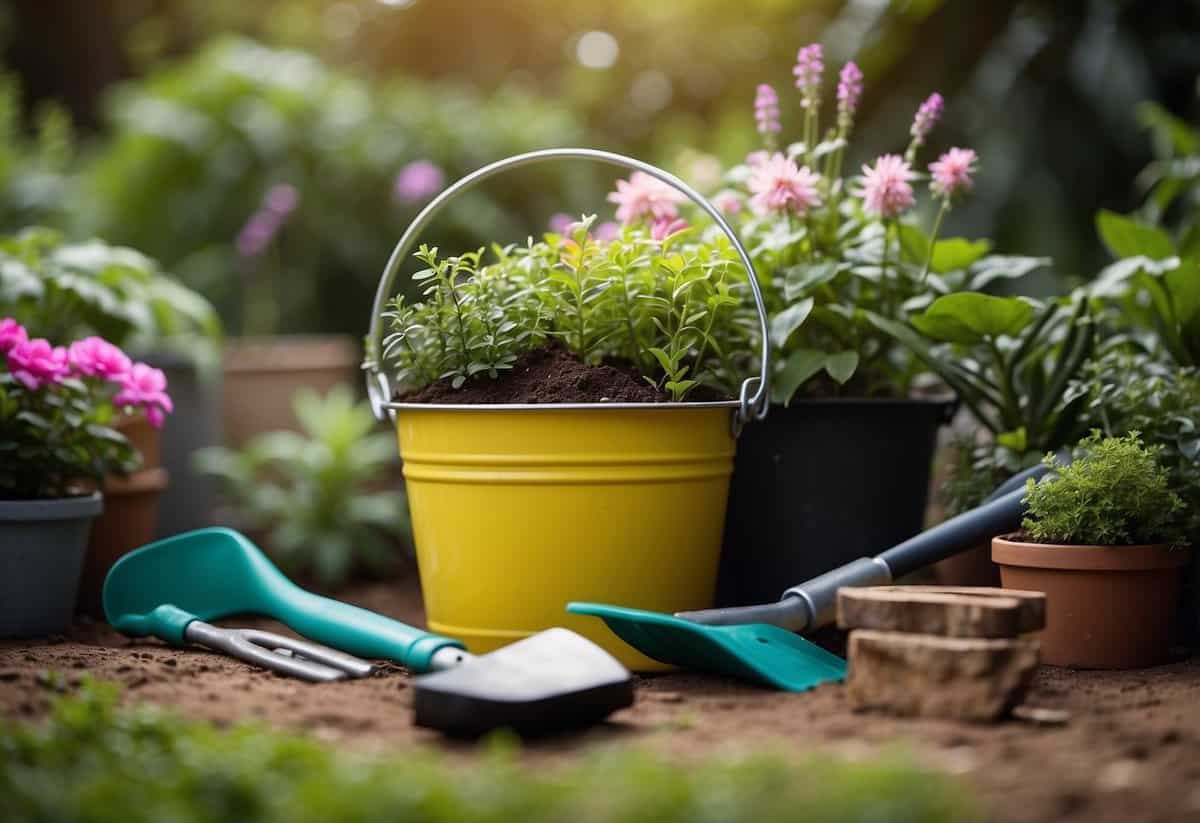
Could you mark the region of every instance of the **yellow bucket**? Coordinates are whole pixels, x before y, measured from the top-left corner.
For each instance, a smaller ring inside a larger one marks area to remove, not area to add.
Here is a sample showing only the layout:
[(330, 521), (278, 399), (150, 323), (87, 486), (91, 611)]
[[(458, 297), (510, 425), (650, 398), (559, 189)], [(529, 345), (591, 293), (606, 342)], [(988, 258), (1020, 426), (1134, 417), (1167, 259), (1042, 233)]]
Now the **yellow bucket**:
[(487, 652), (552, 626), (563, 626), (593, 639), (632, 669), (647, 670), (665, 668), (620, 641), (600, 621), (564, 612), (569, 600), (605, 602), (667, 613), (712, 605), (734, 447), (728, 407), (674, 404), (669, 408), (574, 409), (550, 407), (521, 410), (405, 407), (396, 417), (429, 629), (464, 641), (471, 652)]
[[(765, 416), (769, 393), (769, 340), (765, 305), (750, 255), (719, 211), (678, 178), (633, 158), (587, 148), (556, 148), (522, 154), (492, 163), (457, 181), (432, 200), (410, 224), (391, 255), (376, 293), (364, 365), (369, 399), (377, 418), (396, 420), (428, 623), (432, 631), (462, 640), (472, 652), (487, 652), (552, 626), (565, 626), (599, 643), (629, 667), (642, 671), (666, 668), (623, 643), (599, 621), (567, 614), (565, 604), (572, 600), (596, 601), (668, 613), (710, 607), (715, 587), (736, 432), (742, 424)], [(421, 231), (441, 209), (467, 189), (503, 170), (555, 159), (589, 159), (644, 172), (678, 189), (702, 209), (729, 238), (747, 272), (758, 312), (761, 347), (760, 375), (743, 383), (739, 400), (710, 403), (523, 405), (429, 405), (393, 402), (393, 387), (381, 360), (382, 315), (399, 271)]]

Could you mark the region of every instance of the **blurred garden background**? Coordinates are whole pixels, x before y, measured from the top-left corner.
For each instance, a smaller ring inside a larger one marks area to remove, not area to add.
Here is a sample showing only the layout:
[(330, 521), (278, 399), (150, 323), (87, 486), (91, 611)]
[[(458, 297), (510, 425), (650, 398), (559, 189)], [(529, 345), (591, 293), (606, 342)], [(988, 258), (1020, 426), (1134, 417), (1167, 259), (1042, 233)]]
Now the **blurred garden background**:
[[(997, 251), (1054, 257), (1054, 278), (1090, 279), (1108, 260), (1092, 225), (1098, 207), (1128, 213), (1144, 201), (1136, 181), (1157, 150), (1147, 126), (1163, 109), (1191, 121), (1198, 112), (1200, 5), (1193, 2), (971, 2), (859, 0), (658, 0), (553, 0), (108, 0), (7, 0), (0, 8), (0, 41), (6, 71), (0, 89), (0, 231), (41, 223), (78, 238), (94, 236), (136, 247), (215, 302), (228, 333), (365, 332), (371, 292), (392, 245), (425, 199), (446, 181), (507, 154), (546, 146), (580, 144), (617, 150), (665, 165), (710, 192), (720, 171), (758, 146), (750, 107), (759, 81), (789, 89), (791, 61), (798, 46), (820, 40), (832, 64), (854, 58), (869, 78), (851, 168), (904, 139), (913, 110), (931, 88), (948, 100), (936, 143), (976, 147), (983, 162), (973, 198), (950, 215), (949, 233), (992, 238)], [(430, 240), (455, 250), (543, 231), (552, 214), (602, 210), (613, 174), (567, 162), (509, 176), (466, 201), (436, 227)], [(266, 268), (274, 274), (272, 291), (254, 300), (254, 284)], [(783, 94), (783, 117), (795, 121), (798, 98)]]

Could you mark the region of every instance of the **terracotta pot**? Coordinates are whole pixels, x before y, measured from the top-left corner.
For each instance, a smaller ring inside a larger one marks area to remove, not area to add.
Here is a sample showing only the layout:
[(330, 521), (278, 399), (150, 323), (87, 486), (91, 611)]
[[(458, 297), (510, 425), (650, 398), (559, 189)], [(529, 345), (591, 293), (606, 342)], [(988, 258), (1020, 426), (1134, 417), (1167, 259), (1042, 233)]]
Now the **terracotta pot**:
[(352, 338), (339, 336), (315, 337), (290, 336), (273, 338), (244, 338), (231, 340), (226, 348), (224, 362), (223, 423), (226, 445), (239, 447), (258, 434), (279, 430), (297, 430), (299, 426), (292, 408), (293, 397), (302, 388), (308, 387), (323, 395), (336, 385), (351, 383), (362, 359), (359, 347)]
[(93, 523), (77, 603), (77, 611), (97, 617), (103, 617), (101, 596), (104, 579), (113, 564), (125, 554), (154, 540), (159, 498), (168, 483), (168, 472), (159, 466), (137, 472), (127, 478), (111, 477), (106, 480), (104, 491), (104, 513)]
[(997, 587), (1001, 585), (1000, 568), (992, 561), (991, 546), (987, 543), (982, 543), (965, 551), (934, 564), (932, 569), (938, 585), (964, 587)]
[(1048, 664), (1078, 668), (1125, 669), (1155, 665), (1168, 661), (1180, 590), (1181, 570), (1190, 558), (1190, 550), (1170, 550), (1162, 545), (1113, 547), (1052, 545), (1020, 542), (1008, 536), (994, 538), (991, 558), (999, 565), (1003, 588), (1041, 591), (1047, 595), (1047, 623), (1042, 635), (1042, 660)]
[(153, 427), (142, 414), (118, 419), (113, 427), (124, 435), (135, 449), (142, 454), (143, 463), (139, 469), (143, 470), (155, 468), (161, 465), (162, 443), (162, 431)]

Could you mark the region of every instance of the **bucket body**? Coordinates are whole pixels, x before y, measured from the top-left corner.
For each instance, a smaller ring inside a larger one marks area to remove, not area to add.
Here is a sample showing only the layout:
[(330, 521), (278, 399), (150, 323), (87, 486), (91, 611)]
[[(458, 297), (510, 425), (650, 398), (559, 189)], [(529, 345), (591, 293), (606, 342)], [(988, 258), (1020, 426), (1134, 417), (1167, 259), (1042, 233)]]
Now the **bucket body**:
[(717, 601), (721, 607), (776, 601), (786, 589), (861, 557), (872, 556), (922, 531), (938, 428), (949, 420), (955, 406), (953, 399), (817, 399), (795, 401), (788, 407), (772, 406), (767, 419), (746, 428), (739, 440), (725, 534)]
[(735, 448), (729, 407), (673, 405), (668, 408), (570, 408), (406, 407), (396, 416), (428, 626), (433, 631), (462, 640), (472, 652), (484, 653), (552, 626), (563, 626), (596, 641), (630, 668), (645, 671), (667, 668), (623, 644), (600, 620), (567, 614), (564, 606), (571, 600), (595, 601), (668, 613), (711, 606), (714, 593), (729, 482)]

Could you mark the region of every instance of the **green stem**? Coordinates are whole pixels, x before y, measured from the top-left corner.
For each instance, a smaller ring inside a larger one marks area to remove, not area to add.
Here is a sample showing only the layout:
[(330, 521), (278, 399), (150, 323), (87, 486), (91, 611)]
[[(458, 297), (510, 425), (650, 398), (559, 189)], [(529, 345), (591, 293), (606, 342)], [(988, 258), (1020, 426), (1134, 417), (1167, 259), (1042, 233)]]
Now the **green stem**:
[(880, 284), (885, 298), (884, 303), (887, 307), (887, 314), (889, 318), (895, 316), (895, 310), (892, 285), (888, 272), (888, 263), (890, 250), (891, 230), (891, 221), (885, 220), (883, 224), (885, 232), (881, 261)]
[(949, 198), (943, 198), (941, 205), (937, 213), (932, 229), (929, 241), (929, 247), (920, 277), (920, 282), (924, 284), (929, 271), (937, 240), (944, 217), (949, 208)]

